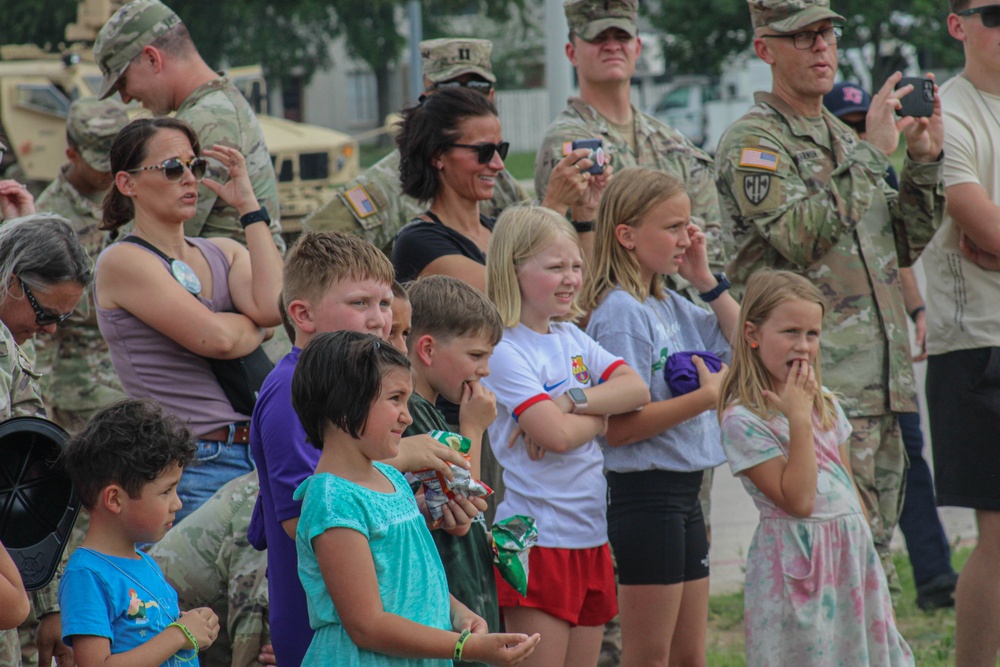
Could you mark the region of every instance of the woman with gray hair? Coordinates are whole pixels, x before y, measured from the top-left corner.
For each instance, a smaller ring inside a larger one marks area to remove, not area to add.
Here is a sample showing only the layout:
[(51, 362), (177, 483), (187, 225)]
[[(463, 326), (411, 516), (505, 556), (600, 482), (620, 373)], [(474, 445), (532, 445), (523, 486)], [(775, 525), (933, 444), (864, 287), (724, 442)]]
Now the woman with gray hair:
[(0, 347), (8, 338), (18, 345), (22, 345), (38, 332), (54, 333), (56, 326), (70, 316), (92, 279), (92, 264), (85, 250), (81, 247), (71, 226), (65, 218), (54, 214), (42, 213), (7, 220), (0, 228), (0, 319), (4, 326), (0, 336)]

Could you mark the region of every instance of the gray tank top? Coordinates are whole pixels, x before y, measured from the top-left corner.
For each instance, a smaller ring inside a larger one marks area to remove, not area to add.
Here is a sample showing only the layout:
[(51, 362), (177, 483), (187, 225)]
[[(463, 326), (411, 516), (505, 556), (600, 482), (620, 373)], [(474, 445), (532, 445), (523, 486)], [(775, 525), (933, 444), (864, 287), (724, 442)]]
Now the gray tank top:
[[(108, 344), (113, 364), (127, 395), (133, 398), (150, 398), (160, 403), (166, 410), (184, 420), (196, 438), (234, 422), (247, 421), (250, 417), (234, 411), (217, 381), (206, 359), (190, 351), (146, 324), (124, 309), (104, 309), (98, 303), (95, 295), (99, 328)], [(198, 298), (203, 305), (215, 312), (235, 312), (228, 286), (229, 266), (224, 252), (207, 239), (186, 237), (186, 241), (198, 248), (209, 263), (213, 287), (213, 299)], [(169, 272), (167, 262), (149, 250), (143, 249)], [(162, 308), (169, 309), (171, 304), (164, 303)], [(97, 263), (98, 267), (103, 259), (103, 252)]]

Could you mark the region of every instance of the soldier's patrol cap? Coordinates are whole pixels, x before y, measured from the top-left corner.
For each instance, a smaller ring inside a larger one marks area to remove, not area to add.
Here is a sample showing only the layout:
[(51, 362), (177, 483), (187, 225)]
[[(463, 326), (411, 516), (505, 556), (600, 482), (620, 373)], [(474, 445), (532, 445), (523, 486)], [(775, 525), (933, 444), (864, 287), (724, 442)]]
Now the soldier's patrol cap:
[(74, 101), (70, 107), (67, 125), (67, 133), (79, 149), (80, 154), (89, 166), (100, 172), (111, 172), (110, 151), (115, 136), (129, 121), (124, 105), (115, 100), (99, 100), (94, 97), (85, 97)]
[(174, 11), (158, 0), (132, 0), (120, 8), (108, 21), (100, 31), (94, 45), (94, 56), (103, 74), (103, 78), (99, 98), (104, 100), (115, 92), (118, 81), (133, 59), (140, 54), (143, 48), (151, 44), (158, 38), (182, 22)]
[(830, 0), (748, 0), (753, 28), (766, 26), (780, 33), (788, 33), (797, 31), (810, 24), (825, 19), (832, 19), (841, 22), (845, 21), (844, 17), (830, 10)]
[(586, 41), (592, 41), (602, 32), (610, 28), (619, 28), (635, 38), (638, 31), (638, 0), (566, 0), (563, 6), (570, 31)]
[(476, 74), (491, 83), (497, 82), (491, 68), (491, 60), (492, 44), (489, 40), (456, 38), (444, 38), (423, 41), (419, 44), (423, 65), (423, 75), (434, 84), (449, 81), (465, 74)]

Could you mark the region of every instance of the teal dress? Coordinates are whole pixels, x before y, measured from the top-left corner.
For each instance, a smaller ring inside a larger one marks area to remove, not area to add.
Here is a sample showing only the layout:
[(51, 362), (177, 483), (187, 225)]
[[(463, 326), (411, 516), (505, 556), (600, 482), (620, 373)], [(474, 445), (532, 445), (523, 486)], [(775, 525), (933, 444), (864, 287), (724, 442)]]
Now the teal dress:
[(331, 528), (340, 527), (359, 531), (369, 542), (384, 610), (430, 627), (451, 630), (449, 589), (441, 561), (409, 486), (402, 475), (388, 465), (375, 463), (376, 468), (390, 480), (396, 491), (390, 494), (373, 491), (328, 473), (315, 474), (306, 479), (295, 492), (294, 498), (303, 502), (296, 538), (299, 575), (306, 593), (310, 623), (315, 633), (302, 664), (312, 665), (336, 665), (343, 667), (451, 667), (451, 660), (398, 658), (361, 649), (352, 642), (342, 624), (324, 583), (311, 540)]

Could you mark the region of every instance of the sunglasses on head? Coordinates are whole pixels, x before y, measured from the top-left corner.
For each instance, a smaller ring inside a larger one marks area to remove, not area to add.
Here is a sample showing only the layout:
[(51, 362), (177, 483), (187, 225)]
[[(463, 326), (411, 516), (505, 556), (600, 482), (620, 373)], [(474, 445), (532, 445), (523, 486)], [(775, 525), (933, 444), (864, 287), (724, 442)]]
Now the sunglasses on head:
[(203, 157), (196, 157), (189, 160), (184, 161), (177, 158), (170, 158), (157, 165), (153, 165), (127, 170), (127, 173), (133, 173), (141, 171), (154, 170), (161, 170), (168, 181), (179, 181), (183, 175), (185, 168), (189, 169), (196, 181), (200, 181), (205, 177), (208, 164), (207, 159)]
[(450, 81), (435, 83), (432, 86), (433, 89), (442, 89), (464, 87), (478, 91), (484, 94), (488, 94), (492, 90), (493, 86), (490, 82), (478, 80), (470, 80), (465, 82), (457, 81)]
[(42, 327), (63, 322), (71, 316), (73, 312), (62, 314), (49, 313), (43, 310), (27, 284), (22, 280), (20, 282), (24, 294), (35, 313), (37, 325)]
[(979, 14), (984, 27), (989, 28), (993, 28), (1000, 27), (1000, 4), (988, 5), (962, 10), (955, 13), (959, 16), (970, 16), (975, 14)]
[(509, 148), (509, 142), (502, 142), (500, 143), (467, 144), (455, 143), (450, 144), (451, 147), (465, 148), (474, 150), (478, 152), (478, 162), (485, 165), (491, 162), (495, 153), (498, 153), (502, 161), (506, 158)]

